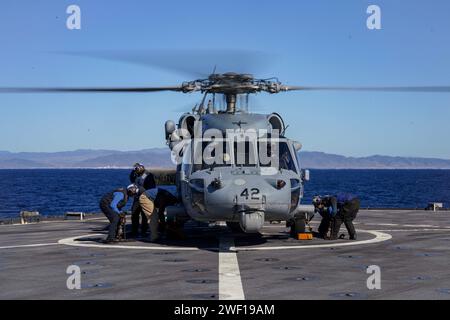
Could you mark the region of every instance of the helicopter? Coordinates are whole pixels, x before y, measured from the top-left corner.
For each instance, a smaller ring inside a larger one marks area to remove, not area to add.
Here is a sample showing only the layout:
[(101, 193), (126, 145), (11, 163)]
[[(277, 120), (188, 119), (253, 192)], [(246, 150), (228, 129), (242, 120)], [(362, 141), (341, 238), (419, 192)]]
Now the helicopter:
[[(213, 73), (206, 79), (183, 83), (181, 87), (182, 92), (201, 91), (204, 95), (202, 101), (189, 113), (182, 114), (177, 125), (171, 119), (165, 123), (166, 142), (177, 160), (177, 184), (181, 198), (182, 206), (167, 207), (166, 216), (168, 220), (173, 221), (185, 216), (201, 222), (224, 221), (234, 231), (249, 233), (259, 233), (266, 221), (292, 221), (292, 233), (304, 233), (306, 222), (313, 216), (314, 208), (300, 204), (303, 193), (304, 183), (309, 180), (309, 171), (300, 168), (297, 154), (301, 147), (300, 143), (285, 137), (286, 126), (282, 117), (276, 113), (267, 115), (248, 112), (248, 95), (260, 92), (276, 93), (293, 89), (280, 83), (276, 78), (268, 79), (255, 79), (252, 75), (229, 72), (222, 74)], [(212, 99), (205, 103), (208, 95), (212, 95)], [(217, 108), (218, 102), (223, 104)]]
[(301, 168), (298, 156), (302, 143), (287, 138), (285, 121), (279, 113), (262, 114), (248, 112), (249, 95), (265, 92), (271, 94), (293, 91), (373, 91), (396, 92), (450, 92), (450, 86), (382, 87), (323, 87), (291, 86), (281, 83), (277, 78), (257, 79), (251, 74), (230, 72), (217, 74), (215, 70), (208, 77), (185, 82), (177, 86), (153, 87), (108, 87), (89, 88), (83, 87), (61, 88), (0, 88), (0, 93), (71, 93), (156, 92), (167, 91), (185, 93), (199, 92), (203, 94), (202, 100), (192, 110), (181, 115), (177, 123), (171, 120), (166, 121), (164, 128), (166, 142), (172, 152), (172, 158), (176, 165), (176, 183), (181, 203), (166, 208), (165, 217), (168, 222), (181, 226), (190, 219), (208, 223), (224, 221), (234, 231), (248, 233), (259, 233), (267, 221), (274, 222), (286, 221), (291, 230), (291, 235), (304, 233), (308, 222), (314, 217), (315, 206), (302, 204), (305, 184), (310, 178), (309, 170)]

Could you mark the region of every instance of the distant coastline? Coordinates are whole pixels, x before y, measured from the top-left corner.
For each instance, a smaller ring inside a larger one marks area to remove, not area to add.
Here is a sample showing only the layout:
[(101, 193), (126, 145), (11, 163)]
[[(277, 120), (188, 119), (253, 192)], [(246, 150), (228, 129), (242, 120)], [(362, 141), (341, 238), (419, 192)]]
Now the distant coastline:
[[(175, 167), (171, 160), (170, 151), (166, 148), (155, 148), (136, 151), (94, 150), (77, 150), (73, 151), (48, 153), (40, 152), (22, 152), (16, 153), (0, 151), (0, 169), (129, 169), (136, 162), (142, 163), (149, 168), (170, 169)], [(450, 160), (446, 159), (411, 157), (400, 157), (376, 155), (365, 157), (354, 157), (310, 151), (300, 151), (299, 160), (303, 168), (337, 170), (350, 169), (373, 170), (381, 169), (398, 170), (408, 169), (413, 170), (450, 170)]]

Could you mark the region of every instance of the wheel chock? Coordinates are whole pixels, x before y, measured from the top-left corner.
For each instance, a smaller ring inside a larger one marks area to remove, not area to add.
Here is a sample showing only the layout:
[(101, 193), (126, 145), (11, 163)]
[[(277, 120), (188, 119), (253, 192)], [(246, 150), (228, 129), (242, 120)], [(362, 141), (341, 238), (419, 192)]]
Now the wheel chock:
[(297, 240), (312, 240), (313, 238), (313, 237), (312, 233), (298, 233), (297, 236)]

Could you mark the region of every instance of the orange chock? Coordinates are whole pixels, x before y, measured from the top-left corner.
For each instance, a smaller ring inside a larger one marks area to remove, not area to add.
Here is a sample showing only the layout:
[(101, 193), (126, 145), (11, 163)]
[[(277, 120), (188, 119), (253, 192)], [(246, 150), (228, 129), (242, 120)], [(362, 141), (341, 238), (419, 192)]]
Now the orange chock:
[(300, 240), (312, 240), (313, 238), (313, 237), (312, 233), (301, 233), (297, 234), (297, 239)]

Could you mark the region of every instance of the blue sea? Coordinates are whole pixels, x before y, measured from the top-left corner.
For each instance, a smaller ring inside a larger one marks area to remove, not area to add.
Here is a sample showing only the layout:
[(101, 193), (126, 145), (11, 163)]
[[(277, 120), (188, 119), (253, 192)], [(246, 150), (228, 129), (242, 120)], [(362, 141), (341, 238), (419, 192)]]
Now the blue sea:
[[(128, 170), (83, 170), (0, 170), (0, 218), (17, 217), (19, 212), (23, 210), (36, 210), (45, 215), (60, 215), (67, 211), (98, 212), (98, 203), (101, 196), (115, 188), (128, 185)], [(444, 202), (445, 207), (450, 207), (450, 170), (311, 170), (311, 181), (306, 184), (304, 203), (310, 203), (313, 196), (317, 194), (331, 194), (342, 191), (348, 192), (358, 195), (361, 199), (362, 207), (405, 208), (425, 208), (428, 202)]]

